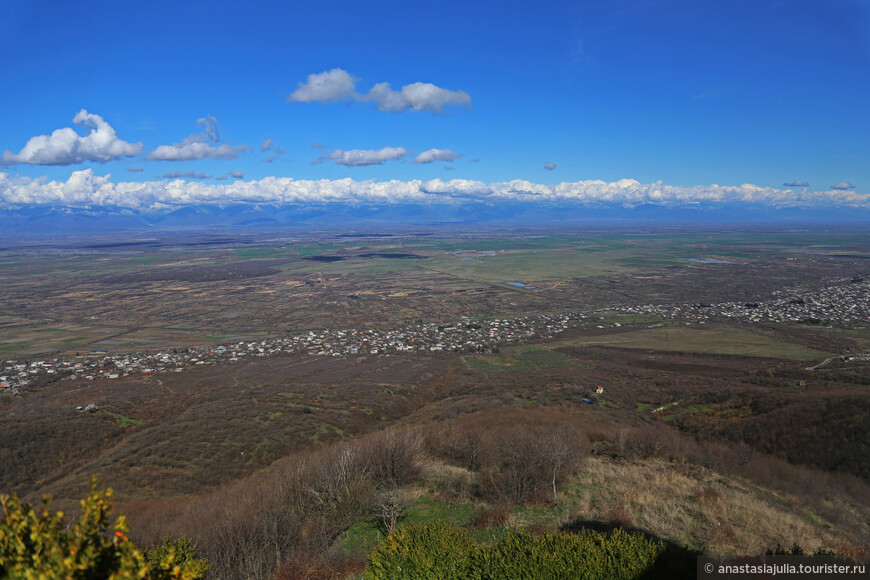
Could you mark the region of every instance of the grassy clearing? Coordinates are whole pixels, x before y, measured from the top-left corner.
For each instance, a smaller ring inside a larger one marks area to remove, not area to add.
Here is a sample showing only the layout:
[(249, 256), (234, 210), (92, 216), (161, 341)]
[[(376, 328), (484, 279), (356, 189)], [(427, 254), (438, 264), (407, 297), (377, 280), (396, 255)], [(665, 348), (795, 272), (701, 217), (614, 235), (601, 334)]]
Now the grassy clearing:
[(817, 330), (828, 333), (854, 341), (861, 349), (870, 350), (870, 328), (854, 328), (850, 329), (830, 328), (819, 327)]
[(465, 526), (469, 524), (475, 512), (475, 502), (469, 502), (460, 503), (439, 501), (431, 497), (422, 495), (409, 507), (403, 524), (417, 524), (428, 523), (436, 520), (447, 521), (459, 526)]
[(119, 426), (126, 427), (134, 427), (142, 424), (144, 420), (138, 419), (130, 418), (114, 412), (109, 411), (104, 408), (103, 411), (108, 415), (114, 417)]
[(739, 329), (727, 327), (707, 327), (703, 329), (681, 327), (671, 328), (664, 327), (582, 338), (569, 341), (573, 345), (603, 345), (630, 348), (745, 356), (799, 360), (820, 360), (836, 354), (813, 349), (800, 345), (785, 342)]
[(723, 479), (719, 474), (700, 468), (688, 469), (681, 465), (657, 460), (617, 462), (602, 458), (590, 458), (581, 470), (575, 484), (567, 486), (560, 507), (564, 513), (589, 521), (620, 521), (625, 525), (635, 526), (681, 545), (714, 553), (736, 554), (757, 553), (776, 543), (787, 545), (797, 543), (805, 548), (813, 549), (827, 544), (831, 539), (826, 528), (811, 523), (812, 518), (800, 517), (805, 509), (796, 498), (781, 497), (773, 498), (770, 493), (746, 481), (730, 478)]

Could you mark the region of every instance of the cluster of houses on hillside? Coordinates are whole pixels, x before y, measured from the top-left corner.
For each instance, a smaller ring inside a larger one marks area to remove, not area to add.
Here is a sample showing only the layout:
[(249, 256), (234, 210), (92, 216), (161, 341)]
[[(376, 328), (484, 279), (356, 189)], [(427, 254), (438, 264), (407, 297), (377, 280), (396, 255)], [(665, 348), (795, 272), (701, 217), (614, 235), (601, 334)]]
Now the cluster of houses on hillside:
[[(92, 351), (89, 355), (72, 360), (59, 358), (33, 361), (8, 360), (0, 363), (0, 393), (18, 394), (22, 388), (41, 380), (93, 380), (99, 378), (113, 379), (134, 374), (178, 372), (198, 366), (237, 361), (245, 358), (272, 356), (284, 353), (306, 353), (319, 356), (372, 355), (408, 352), (491, 352), (503, 345), (551, 338), (572, 326), (592, 324), (605, 329), (602, 318), (583, 312), (486, 320), (461, 319), (457, 322), (444, 324), (422, 323), (389, 330), (356, 329), (315, 331), (284, 337), (194, 348), (173, 349), (151, 354), (111, 354), (105, 351)], [(756, 303), (732, 302), (705, 304), (615, 306), (609, 309), (628, 314), (652, 315), (694, 321), (721, 318), (744, 322), (853, 323), (870, 323), (870, 283), (857, 276), (849, 283), (835, 284), (813, 292), (777, 292), (768, 300)], [(617, 321), (608, 325), (621, 326)]]
[(412, 352), (490, 352), (506, 344), (552, 337), (568, 328), (569, 324), (588, 317), (582, 313), (545, 315), (477, 321), (467, 318), (448, 324), (425, 323), (388, 330), (335, 330), (313, 331), (293, 336), (195, 348), (174, 349), (151, 354), (113, 354), (99, 350), (73, 360), (57, 358), (51, 360), (29, 361), (8, 360), (0, 364), (0, 392), (16, 394), (24, 387), (39, 380), (53, 379), (74, 380), (114, 379), (132, 374), (145, 374), (182, 371), (196, 366), (238, 361), (244, 358), (272, 356), (283, 353), (307, 353), (312, 355), (331, 356)]
[(856, 276), (850, 283), (832, 285), (813, 292), (800, 292), (780, 291), (774, 292), (771, 298), (762, 302), (731, 302), (704, 304), (618, 306), (613, 309), (624, 313), (650, 315), (691, 320), (703, 320), (717, 318), (731, 319), (743, 322), (784, 322), (816, 324), (858, 324), (870, 322), (870, 282)]

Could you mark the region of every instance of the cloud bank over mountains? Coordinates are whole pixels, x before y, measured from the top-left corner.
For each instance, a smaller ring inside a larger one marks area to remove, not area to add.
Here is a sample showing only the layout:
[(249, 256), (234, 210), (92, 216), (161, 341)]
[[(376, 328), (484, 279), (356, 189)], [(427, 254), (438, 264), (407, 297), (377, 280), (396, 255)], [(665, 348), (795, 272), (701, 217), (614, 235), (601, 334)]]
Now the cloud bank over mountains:
[(461, 203), (471, 200), (495, 204), (517, 202), (542, 205), (567, 204), (632, 207), (647, 205), (666, 207), (683, 207), (704, 204), (758, 204), (776, 208), (851, 208), (870, 209), (870, 196), (846, 190), (794, 191), (745, 184), (737, 186), (702, 185), (689, 187), (664, 185), (660, 182), (645, 185), (629, 178), (611, 182), (592, 180), (545, 185), (522, 180), (492, 183), (459, 179), (364, 181), (345, 179), (300, 180), (272, 177), (256, 180), (214, 184), (181, 180), (134, 182), (113, 182), (110, 175), (98, 176), (90, 169), (73, 172), (67, 182), (49, 181), (45, 178), (14, 177), (0, 171), (0, 207), (35, 205), (81, 206), (102, 206), (144, 211), (158, 211), (196, 205), (257, 204), (314, 204), (333, 203), (378, 205), (405, 204)]

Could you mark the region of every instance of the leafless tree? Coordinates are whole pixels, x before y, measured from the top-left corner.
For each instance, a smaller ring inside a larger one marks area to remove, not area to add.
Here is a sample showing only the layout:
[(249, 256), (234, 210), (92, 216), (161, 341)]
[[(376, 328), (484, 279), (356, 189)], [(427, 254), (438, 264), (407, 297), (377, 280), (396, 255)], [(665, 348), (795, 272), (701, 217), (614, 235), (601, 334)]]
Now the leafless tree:
[(385, 535), (389, 535), (393, 533), (397, 525), (404, 517), (407, 511), (408, 503), (398, 490), (387, 490), (378, 496), (373, 505), (372, 513), (375, 520), (381, 528)]

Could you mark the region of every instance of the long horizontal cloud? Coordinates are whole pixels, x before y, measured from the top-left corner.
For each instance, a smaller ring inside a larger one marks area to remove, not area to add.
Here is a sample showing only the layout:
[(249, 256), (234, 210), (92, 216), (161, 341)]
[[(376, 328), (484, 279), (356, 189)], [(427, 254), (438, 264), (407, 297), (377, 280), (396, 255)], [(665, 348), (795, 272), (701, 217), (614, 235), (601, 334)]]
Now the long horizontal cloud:
[(297, 88), (287, 99), (292, 102), (338, 102), (344, 100), (353, 100), (374, 103), (379, 110), (397, 113), (407, 111), (422, 111), (440, 114), (450, 109), (459, 108), (469, 109), (471, 105), (471, 98), (465, 91), (455, 91), (442, 88), (430, 83), (415, 82), (404, 86), (399, 90), (393, 90), (389, 83), (377, 83), (365, 94), (357, 93), (355, 84), (360, 80), (343, 69), (335, 68), (328, 71), (309, 75), (305, 83), (299, 83)]
[(163, 174), (162, 178), (173, 179), (185, 178), (188, 179), (207, 179), (211, 177), (210, 175), (200, 172), (194, 172), (193, 170), (184, 172), (174, 171)]
[(416, 82), (402, 87), (400, 91), (393, 90), (388, 82), (376, 84), (362, 100), (373, 101), (379, 110), (393, 112), (402, 112), (407, 110), (422, 111), (438, 114), (443, 113), (445, 109), (461, 107), (467, 109), (471, 106), (471, 97), (465, 91), (453, 91), (441, 88), (429, 83)]
[(325, 160), (334, 160), (336, 164), (343, 165), (350, 167), (377, 165), (382, 165), (385, 161), (401, 159), (407, 155), (407, 151), (401, 147), (385, 147), (379, 150), (362, 150), (358, 149), (348, 150), (344, 150), (338, 149), (329, 154), (318, 159), (317, 162)]
[(217, 129), (217, 120), (212, 116), (197, 119), (197, 124), (203, 128), (203, 132), (198, 134), (192, 134), (179, 143), (158, 146), (148, 157), (148, 159), (162, 161), (187, 161), (210, 158), (225, 159), (236, 159), (241, 152), (251, 149), (248, 145), (232, 146), (226, 144), (214, 145), (221, 139)]
[(89, 113), (83, 108), (73, 118), (74, 123), (84, 127), (92, 127), (90, 133), (81, 137), (74, 129), (67, 127), (55, 130), (51, 135), (42, 135), (31, 137), (17, 155), (8, 150), (3, 153), (1, 165), (27, 164), (36, 165), (69, 165), (87, 162), (97, 162), (102, 163), (122, 157), (128, 157), (142, 153), (143, 143), (129, 143), (118, 138), (114, 129), (101, 116)]
[(111, 176), (96, 176), (91, 169), (73, 172), (66, 182), (16, 177), (0, 172), (0, 206), (41, 204), (114, 206), (142, 210), (158, 210), (186, 205), (248, 203), (298, 204), (340, 202), (381, 204), (400, 203), (449, 203), (471, 199), (492, 202), (569, 203), (590, 205), (619, 205), (630, 207), (645, 204), (680, 206), (705, 203), (712, 204), (753, 203), (776, 207), (850, 207), (870, 209), (870, 196), (849, 191), (793, 191), (752, 185), (726, 186), (713, 185), (688, 187), (670, 186), (661, 183), (643, 184), (631, 179), (608, 182), (593, 180), (546, 185), (520, 180), (487, 184), (472, 180), (356, 181), (351, 179), (325, 180), (298, 180), (274, 177), (216, 185), (182, 180), (139, 182), (111, 182)]
[(422, 164), (426, 164), (438, 161), (451, 162), (456, 160), (462, 157), (462, 154), (457, 154), (449, 149), (431, 149), (417, 155), (414, 159), (414, 163)]

